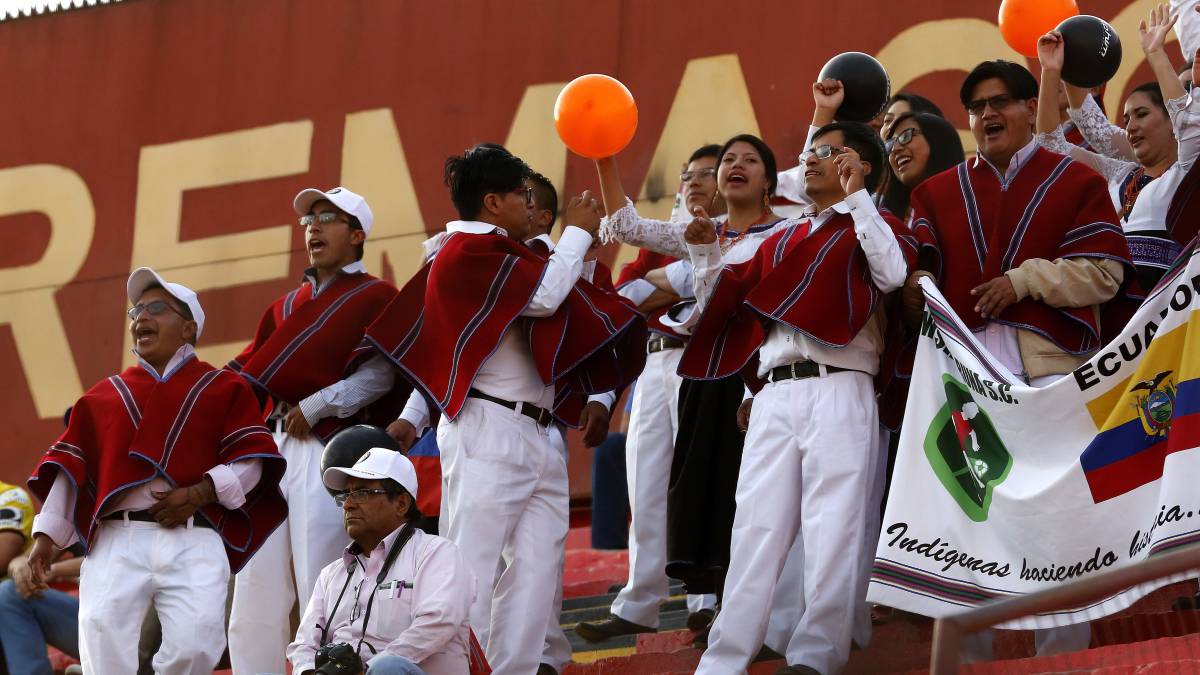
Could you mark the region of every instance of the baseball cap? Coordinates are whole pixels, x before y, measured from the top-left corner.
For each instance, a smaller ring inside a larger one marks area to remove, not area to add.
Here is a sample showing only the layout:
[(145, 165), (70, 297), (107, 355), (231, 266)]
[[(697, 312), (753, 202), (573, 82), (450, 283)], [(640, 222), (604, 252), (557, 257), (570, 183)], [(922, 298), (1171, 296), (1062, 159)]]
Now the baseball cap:
[(142, 267), (135, 270), (127, 280), (127, 295), (130, 303), (136, 304), (147, 288), (155, 284), (162, 286), (169, 295), (188, 307), (197, 326), (196, 335), (197, 340), (202, 333), (205, 321), (205, 314), (194, 291), (180, 284), (168, 282), (152, 269), (148, 267)]
[(400, 484), (415, 500), (418, 494), (418, 483), (415, 469), (411, 461), (401, 453), (391, 450), (375, 447), (364, 453), (352, 467), (330, 467), (322, 475), (324, 486), (334, 490), (343, 490), (349, 477), (354, 477), (371, 480), (380, 480), (389, 478)]
[(369, 236), (373, 220), (373, 214), (365, 199), (361, 196), (343, 187), (336, 187), (324, 192), (315, 188), (304, 189), (297, 194), (294, 200), (294, 209), (297, 215), (306, 215), (310, 213), (313, 205), (318, 201), (327, 200), (344, 212), (355, 217), (360, 223), (365, 234)]

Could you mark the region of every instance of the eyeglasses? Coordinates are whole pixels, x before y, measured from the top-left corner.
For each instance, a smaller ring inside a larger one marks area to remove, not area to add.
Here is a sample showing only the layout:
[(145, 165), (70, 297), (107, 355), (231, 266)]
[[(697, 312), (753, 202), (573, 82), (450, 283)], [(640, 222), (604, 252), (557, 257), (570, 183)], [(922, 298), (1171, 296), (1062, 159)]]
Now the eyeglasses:
[(982, 99), (973, 100), (967, 103), (966, 107), (970, 115), (978, 117), (983, 114), (985, 107), (990, 107), (993, 111), (998, 112), (1002, 111), (1016, 101), (1011, 95), (1005, 94), (995, 96)]
[(355, 490), (339, 492), (333, 496), (336, 504), (341, 508), (348, 501), (364, 501), (373, 495), (389, 493), (386, 489), (371, 489), (364, 488)]
[(823, 160), (838, 154), (842, 154), (846, 151), (827, 144), (810, 149), (804, 152), (799, 155), (799, 161), (801, 165), (807, 164), (808, 160), (815, 156), (818, 160)]
[(920, 130), (915, 127), (909, 127), (884, 143), (887, 154), (891, 154), (896, 147), (907, 146), (912, 140), (916, 136), (922, 135)]
[(717, 170), (714, 168), (707, 168), (694, 171), (685, 171), (680, 174), (680, 182), (687, 183), (691, 181), (695, 178), (703, 179), (715, 177)]
[(527, 206), (534, 206), (534, 192), (532, 186), (527, 186), (513, 191), (514, 193), (518, 193), (524, 192), (525, 200)]
[(328, 211), (318, 214), (307, 214), (299, 218), (299, 224), (304, 227), (308, 227), (316, 223), (326, 225), (334, 222), (342, 218), (341, 214), (333, 211)]
[(156, 300), (149, 303), (140, 303), (131, 308), (127, 311), (127, 315), (131, 320), (135, 320), (140, 316), (143, 311), (147, 311), (152, 316), (158, 316), (169, 310), (181, 316), (182, 318), (187, 319), (187, 317), (168, 302), (160, 300)]

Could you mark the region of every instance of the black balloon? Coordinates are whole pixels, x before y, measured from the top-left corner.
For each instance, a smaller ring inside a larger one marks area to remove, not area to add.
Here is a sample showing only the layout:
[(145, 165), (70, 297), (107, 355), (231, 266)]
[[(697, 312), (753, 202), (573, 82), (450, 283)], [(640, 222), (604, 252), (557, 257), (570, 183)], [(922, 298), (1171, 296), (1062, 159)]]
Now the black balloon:
[(885, 70), (878, 60), (864, 53), (858, 52), (845, 52), (830, 59), (819, 72), (818, 80), (835, 79), (843, 83), (844, 99), (834, 117), (839, 121), (869, 122), (882, 112), (890, 97), (890, 80)]
[[(398, 452), (402, 451), (399, 443), (382, 429), (368, 425), (355, 425), (340, 431), (327, 443), (321, 457), (321, 473), (332, 467), (352, 467), (362, 455), (372, 448), (381, 448)], [(327, 488), (331, 495), (337, 491)]]
[(1122, 46), (1118, 35), (1111, 25), (1098, 17), (1087, 15), (1076, 15), (1065, 20), (1055, 29), (1062, 34), (1064, 46), (1064, 60), (1061, 79), (1072, 85), (1082, 88), (1093, 88), (1103, 84), (1113, 77), (1120, 65), (1122, 57)]

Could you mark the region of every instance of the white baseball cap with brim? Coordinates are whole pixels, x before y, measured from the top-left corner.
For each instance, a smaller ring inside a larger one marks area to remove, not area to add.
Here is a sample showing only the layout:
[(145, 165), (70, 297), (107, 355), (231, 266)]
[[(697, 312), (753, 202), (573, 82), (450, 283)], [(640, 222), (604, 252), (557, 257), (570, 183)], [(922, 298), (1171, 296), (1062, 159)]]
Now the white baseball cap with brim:
[(205, 314), (195, 292), (180, 284), (168, 282), (152, 269), (148, 267), (142, 267), (135, 270), (127, 280), (127, 295), (131, 304), (136, 304), (148, 288), (156, 284), (164, 288), (167, 293), (183, 304), (188, 307), (197, 326), (196, 335), (197, 340), (202, 333), (205, 322)]
[(382, 448), (372, 448), (362, 455), (352, 467), (330, 467), (323, 473), (322, 480), (326, 487), (335, 490), (343, 490), (349, 478), (353, 477), (370, 480), (392, 479), (405, 489), (415, 501), (418, 495), (418, 481), (414, 466), (410, 460), (399, 452)]
[(326, 191), (313, 188), (304, 189), (297, 194), (294, 200), (294, 209), (297, 215), (303, 216), (310, 213), (313, 205), (318, 201), (327, 200), (344, 212), (355, 217), (361, 225), (363, 232), (369, 236), (373, 220), (373, 214), (365, 199), (361, 196), (343, 187), (336, 187)]

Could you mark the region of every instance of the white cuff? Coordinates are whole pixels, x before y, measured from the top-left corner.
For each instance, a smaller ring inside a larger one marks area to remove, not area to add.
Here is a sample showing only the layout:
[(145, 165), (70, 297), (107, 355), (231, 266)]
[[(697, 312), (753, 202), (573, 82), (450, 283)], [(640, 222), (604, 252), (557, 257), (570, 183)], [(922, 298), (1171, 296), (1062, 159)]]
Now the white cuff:
[(302, 414), (310, 427), (315, 426), (317, 422), (325, 417), (329, 416), (329, 407), (323, 396), (322, 391), (319, 390), (311, 395), (300, 401), (299, 406)]
[(591, 234), (579, 227), (572, 225), (566, 225), (559, 239), (555, 248), (555, 253), (566, 252), (572, 253), (581, 259), (586, 255), (593, 242), (593, 238)]
[(397, 419), (409, 422), (414, 428), (419, 436), (421, 435), (428, 425), (429, 417), (426, 409), (408, 404), (403, 410)]
[(713, 260), (720, 260), (722, 253), (719, 244), (715, 241), (705, 244), (687, 244), (688, 251), (694, 267), (696, 271), (713, 267)]
[(218, 502), (222, 507), (232, 510), (240, 508), (246, 501), (245, 496), (241, 483), (234, 472), (228, 465), (218, 464), (205, 473), (212, 479)]
[(612, 391), (591, 395), (587, 399), (588, 403), (597, 402), (601, 404), (611, 412), (612, 407), (616, 400), (616, 393)]
[(59, 549), (66, 548), (78, 540), (73, 522), (55, 514), (42, 512), (36, 515), (33, 520), (32, 527), (32, 534), (43, 534), (49, 537)]
[(668, 282), (677, 295), (681, 297), (692, 297), (694, 294), (694, 277), (693, 268), (689, 261), (678, 260), (668, 264), (665, 268), (665, 272)]
[(630, 300), (636, 305), (640, 305), (646, 301), (653, 293), (657, 289), (654, 285), (644, 279), (636, 279), (621, 286), (618, 290), (618, 294)]

